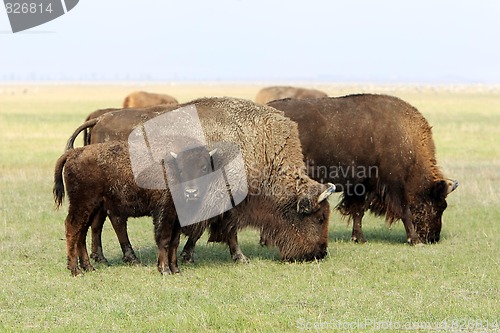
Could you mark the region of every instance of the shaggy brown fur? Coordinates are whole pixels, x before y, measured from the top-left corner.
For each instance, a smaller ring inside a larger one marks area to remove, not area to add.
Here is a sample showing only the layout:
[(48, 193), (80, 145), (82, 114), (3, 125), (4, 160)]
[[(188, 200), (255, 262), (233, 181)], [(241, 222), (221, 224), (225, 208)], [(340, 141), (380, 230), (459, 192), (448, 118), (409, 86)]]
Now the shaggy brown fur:
[(430, 126), (426, 120), (415, 108), (398, 98), (382, 95), (361, 94), (341, 97), (304, 100), (287, 99), (270, 102), (268, 105), (284, 111), (285, 115), (298, 123), (300, 136), (309, 176), (321, 182), (332, 182), (343, 191), (343, 198), (338, 207), (341, 213), (350, 216), (353, 220), (352, 240), (361, 242), (365, 241), (361, 226), (361, 221), (365, 211), (369, 210), (377, 215), (385, 215), (389, 225), (401, 218), (406, 228), (408, 242), (415, 244), (421, 242), (437, 242), (440, 237), (442, 213), (446, 207), (446, 196), (456, 185), (449, 182), (436, 165), (435, 150)]
[[(328, 230), (329, 204), (325, 201), (318, 203), (319, 194), (326, 190), (325, 186), (314, 181), (306, 175), (296, 124), (281, 115), (282, 113), (266, 106), (259, 106), (249, 101), (229, 98), (210, 98), (194, 101), (199, 114), (209, 147), (219, 142), (229, 142), (237, 144), (244, 158), (249, 194), (245, 200), (225, 215), (225, 224), (231, 232), (227, 238), (233, 256), (235, 249), (230, 246), (237, 242), (236, 231), (249, 225), (260, 229), (269, 236), (270, 242), (278, 247), (283, 260), (323, 258), (326, 253)], [(95, 173), (101, 179), (110, 179), (121, 184), (117, 186), (107, 184), (107, 188), (131, 189), (131, 193), (121, 194), (128, 198), (135, 198), (138, 192), (135, 188), (123, 185), (134, 181), (130, 174), (122, 170), (120, 179)], [(86, 206), (87, 201), (100, 202), (102, 193), (95, 194), (96, 190), (90, 190), (84, 196), (92, 196), (92, 199), (73, 200), (73, 205)], [(62, 165), (72, 151), (70, 149), (58, 162), (56, 169), (56, 179), (54, 191), (59, 202), (60, 179), (57, 175)], [(81, 256), (84, 270), (88, 265), (88, 259), (81, 248), (72, 252), (72, 267), (75, 267), (75, 253)], [(218, 150), (219, 158), (223, 166), (225, 153)], [(169, 240), (173, 247), (178, 243), (178, 238)], [(120, 207), (120, 202), (108, 200), (114, 206)], [(118, 143), (108, 143), (109, 147), (118, 147)], [(132, 210), (126, 211), (132, 216), (138, 216)], [(97, 156), (108, 153), (88, 153)], [(68, 172), (69, 177), (74, 177), (75, 172)], [(94, 150), (92, 145), (83, 149)], [(122, 158), (119, 166), (126, 165)], [(214, 203), (206, 202), (208, 208)], [(72, 204), (70, 197), (70, 213)], [(85, 182), (93, 183), (90, 179)], [(121, 212), (120, 216), (127, 215)], [(88, 186), (77, 186), (84, 188)]]
[(94, 270), (88, 258), (85, 242), (86, 234), (94, 215), (103, 209), (108, 210), (116, 217), (121, 217), (150, 215), (154, 217), (155, 237), (158, 247), (158, 269), (163, 273), (177, 273), (176, 252), (172, 250), (176, 245), (176, 233), (180, 232), (169, 193), (165, 191), (155, 190), (146, 190), (136, 185), (130, 164), (127, 145), (119, 142), (102, 143), (67, 151), (56, 163), (54, 182), (54, 193), (56, 204), (60, 206), (65, 194), (62, 173), (64, 166), (64, 178), (69, 199), (68, 215), (65, 221), (68, 267), (73, 275), (82, 274), (80, 268), (86, 271)]
[[(133, 176), (126, 143), (115, 142), (93, 145), (66, 152), (56, 164), (54, 194), (59, 207), (64, 196), (64, 186), (61, 178), (63, 166), (65, 171), (64, 175), (70, 201), (69, 213), (66, 222), (66, 228), (68, 251), (68, 267), (75, 276), (80, 273), (76, 264), (75, 250), (77, 251), (83, 270), (93, 270), (86, 255), (85, 240), (87, 229), (93, 216), (107, 211), (116, 219), (125, 219), (129, 216), (154, 216), (155, 236), (159, 250), (159, 260), (158, 267), (161, 273), (177, 272), (176, 257), (165, 256), (169, 249), (164, 246), (170, 242), (170, 230), (176, 218), (175, 208), (172, 207), (172, 200), (168, 191), (146, 190), (138, 186), (135, 180), (140, 177), (142, 183), (164, 181), (164, 174), (159, 164), (150, 164), (149, 151), (141, 151), (139, 156), (134, 154), (134, 158), (147, 164), (147, 171)], [(189, 181), (206, 175), (211, 167), (211, 159), (205, 147), (193, 142), (195, 146), (190, 149), (180, 151), (175, 159), (168, 153), (163, 163), (170, 165), (170, 174), (175, 178), (169, 179), (169, 183), (184, 183), (185, 193), (176, 192), (183, 196), (188, 195), (192, 199), (184, 204), (191, 210), (200, 208), (200, 201), (192, 195), (192, 191), (197, 190), (201, 196), (206, 192), (206, 188), (202, 188)]]
[(274, 86), (261, 89), (257, 94), (255, 99), (256, 103), (265, 104), (271, 101), (281, 99), (288, 98), (301, 99), (314, 98), (318, 98), (327, 97), (327, 94), (319, 90), (296, 87), (286, 86)]
[(123, 103), (123, 108), (141, 108), (163, 104), (178, 104), (178, 102), (175, 98), (171, 96), (166, 94), (162, 94), (152, 93), (141, 91), (133, 92), (126, 96)]
[[(162, 105), (139, 109), (119, 109), (104, 113), (98, 118), (90, 119), (77, 128), (68, 140), (66, 150), (73, 149), (74, 145), (74, 141), (81, 131), (88, 131), (87, 140), (87, 144), (101, 143), (111, 141), (126, 141), (133, 128), (138, 125), (165, 112), (175, 110), (180, 106), (174, 105)], [(114, 229), (122, 249), (124, 262), (138, 264), (139, 260), (136, 255), (130, 242), (127, 230), (127, 217), (116, 217), (111, 214), (106, 214), (105, 209), (96, 214), (93, 222), (91, 226), (92, 235), (91, 258), (98, 262), (108, 263), (103, 253), (101, 235), (106, 216), (108, 216)], [(193, 262), (193, 254), (196, 240), (200, 238), (206, 228), (207, 223), (198, 223), (181, 228), (182, 233), (190, 237), (183, 250), (182, 257), (184, 261)], [(244, 260), (237, 251), (234, 257), (235, 260)]]

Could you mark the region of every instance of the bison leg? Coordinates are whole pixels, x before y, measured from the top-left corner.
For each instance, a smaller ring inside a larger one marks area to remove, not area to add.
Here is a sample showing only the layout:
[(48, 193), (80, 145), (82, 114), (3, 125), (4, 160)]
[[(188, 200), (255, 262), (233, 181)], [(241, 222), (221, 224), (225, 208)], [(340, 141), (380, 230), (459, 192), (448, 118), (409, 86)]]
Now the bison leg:
[(70, 203), (69, 211), (67, 216), (65, 220), (65, 230), (67, 253), (67, 267), (71, 272), (74, 277), (83, 273), (78, 266), (78, 258), (81, 254), (81, 250), (80, 243), (82, 238), (81, 234), (84, 227), (88, 220), (90, 214), (84, 210), (77, 211)]
[(200, 237), (195, 237), (197, 236), (190, 235), (181, 253), (181, 257), (183, 262), (186, 263), (194, 263), (194, 251), (196, 244), (196, 243)]
[(362, 220), (364, 216), (364, 202), (366, 198), (352, 195), (348, 196), (346, 195), (343, 201), (342, 213), (347, 214), (352, 218), (353, 222), (351, 240), (357, 243), (365, 243), (366, 241), (362, 229)]
[(249, 261), (247, 257), (243, 254), (239, 245), (237, 237), (237, 233), (235, 229), (232, 229), (229, 233), (228, 241), (227, 241), (232, 259), (236, 262), (239, 263), (248, 263)]
[(169, 246), (172, 240), (173, 230), (173, 226), (175, 222), (169, 221), (169, 219), (163, 216), (160, 218), (154, 216), (155, 234), (155, 239), (158, 249), (158, 259), (157, 266), (160, 273), (164, 275), (178, 273), (178, 271), (172, 271), (170, 267), (169, 258), (170, 260), (169, 254), (172, 255), (172, 252), (169, 252)]
[(109, 215), (110, 220), (114, 229), (120, 244), (122, 251), (123, 255), (122, 260), (126, 263), (135, 264), (139, 264), (140, 262), (136, 256), (129, 239), (127, 229), (127, 219), (125, 218), (118, 217), (111, 215)]
[(360, 210), (352, 214), (353, 222), (353, 228), (352, 233), (351, 240), (357, 243), (364, 243), (367, 241), (366, 240), (363, 234), (362, 227), (362, 219), (364, 215), (364, 211)]
[(264, 247), (264, 246), (268, 246), (268, 241), (264, 233), (261, 230), (259, 244)]
[(176, 221), (173, 227), (171, 238), (168, 249), (168, 255), (169, 267), (172, 274), (179, 273), (180, 271), (178, 267), (177, 258), (177, 250), (179, 245), (180, 239), (181, 230), (180, 225), (178, 221)]
[(90, 260), (87, 249), (86, 242), (86, 238), (89, 226), (87, 223), (82, 229), (79, 236), (78, 245), (78, 253), (80, 266), (85, 272), (94, 271), (94, 267), (91, 265)]
[(405, 227), (407, 238), (407, 242), (411, 245), (415, 245), (422, 244), (417, 234), (414, 226), (413, 221), (412, 215), (410, 209), (407, 207), (404, 212), (402, 219)]
[(200, 222), (196, 224), (187, 226), (183, 228), (183, 232), (189, 236), (181, 254), (182, 259), (184, 263), (194, 263), (194, 250), (197, 242), (201, 237), (206, 227), (203, 223), (205, 222)]
[(103, 226), (106, 218), (106, 213), (105, 209), (101, 208), (97, 213), (93, 219), (91, 227), (92, 236), (91, 247), (92, 251), (90, 257), (96, 262), (103, 263), (109, 265), (109, 263), (103, 254), (102, 243), (101, 238)]

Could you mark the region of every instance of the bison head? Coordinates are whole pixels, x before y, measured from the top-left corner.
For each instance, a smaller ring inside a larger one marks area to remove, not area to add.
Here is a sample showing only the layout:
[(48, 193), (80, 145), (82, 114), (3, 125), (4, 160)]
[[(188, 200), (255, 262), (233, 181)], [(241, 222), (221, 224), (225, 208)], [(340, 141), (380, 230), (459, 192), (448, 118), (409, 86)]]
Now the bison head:
[(299, 260), (297, 261), (308, 260), (321, 259), (325, 257), (327, 253), (328, 233), (328, 223), (330, 210), (329, 205), (326, 199), (335, 190), (335, 186), (330, 183), (328, 187), (319, 183), (315, 183), (315, 185), (309, 186), (307, 193), (294, 196), (293, 203), (286, 206), (286, 210), (282, 212), (281, 216), (275, 216), (281, 220), (279, 224), (270, 228), (263, 228), (261, 235), (261, 240), (270, 245), (275, 245), (279, 249), (282, 260), (288, 261)]
[(212, 171), (212, 167), (211, 156), (217, 151), (215, 149), (209, 152), (206, 148), (201, 146), (175, 153), (173, 152), (170, 153), (173, 158), (173, 168), (177, 177), (176, 182), (182, 184), (183, 192), (179, 195), (183, 195), (186, 202), (195, 202), (200, 200), (204, 195), (207, 189), (204, 183), (197, 181), (197, 179), (206, 175)]
[(412, 212), (414, 225), (417, 233), (421, 241), (425, 243), (434, 243), (439, 241), (442, 224), (442, 215), (447, 206), (446, 198), (448, 194), (455, 190), (459, 182), (449, 179), (447, 180), (440, 180), (433, 182), (432, 186), (426, 191), (424, 193), (418, 204), (412, 206)]

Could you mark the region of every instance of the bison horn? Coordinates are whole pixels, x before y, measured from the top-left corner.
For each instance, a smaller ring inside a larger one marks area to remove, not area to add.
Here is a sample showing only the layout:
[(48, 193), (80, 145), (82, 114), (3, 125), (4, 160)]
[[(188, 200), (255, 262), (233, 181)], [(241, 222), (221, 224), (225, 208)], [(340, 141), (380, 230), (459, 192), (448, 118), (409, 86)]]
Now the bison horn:
[(210, 154), (208, 155), (212, 156), (217, 152), (217, 148), (214, 149), (208, 153)]
[(175, 159), (177, 159), (177, 154), (173, 152), (170, 152), (171, 156)]
[(447, 195), (448, 194), (452, 192), (457, 188), (459, 184), (458, 181), (451, 179), (447, 178), (449, 179), (446, 180), (448, 187)]
[(328, 198), (331, 194), (335, 192), (336, 187), (334, 184), (330, 183), (328, 183), (328, 188), (323, 192), (319, 195), (318, 199), (318, 203), (319, 203), (323, 201)]

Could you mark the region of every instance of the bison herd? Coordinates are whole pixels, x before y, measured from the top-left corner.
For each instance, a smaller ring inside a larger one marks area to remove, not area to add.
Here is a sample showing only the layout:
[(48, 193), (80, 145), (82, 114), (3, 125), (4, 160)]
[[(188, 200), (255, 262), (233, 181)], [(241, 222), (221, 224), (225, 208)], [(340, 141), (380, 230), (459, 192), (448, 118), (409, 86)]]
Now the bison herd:
[[(90, 261), (107, 262), (103, 252), (101, 234), (105, 218), (109, 217), (122, 249), (124, 262), (138, 263), (127, 233), (127, 217), (151, 216), (153, 221), (155, 242), (158, 248), (158, 270), (163, 274), (179, 273), (177, 253), (181, 233), (189, 237), (180, 256), (184, 262), (192, 262), (196, 241), (208, 230), (209, 241), (227, 243), (233, 261), (244, 262), (248, 260), (239, 247), (237, 236), (239, 230), (250, 226), (260, 231), (260, 244), (277, 247), (282, 260), (291, 261), (322, 259), (327, 253), (330, 208), (327, 198), (334, 192), (342, 192), (338, 210), (353, 221), (352, 241), (366, 242), (362, 230), (362, 219), (366, 210), (385, 217), (389, 224), (402, 219), (409, 245), (439, 242), (447, 195), (457, 187), (458, 183), (445, 177), (437, 166), (431, 127), (417, 109), (398, 98), (385, 95), (361, 94), (333, 98), (318, 90), (289, 87), (268, 87), (257, 93), (256, 102), (237, 98), (202, 98), (181, 105), (169, 95), (135, 92), (126, 97), (122, 109), (102, 109), (91, 113), (69, 138), (64, 153), (56, 162), (53, 193), (58, 208), (66, 195), (69, 203), (65, 226), (67, 253), (67, 267), (75, 276), (94, 269)], [(187, 109), (196, 110), (197, 120), (184, 121), (160, 117), (185, 114)], [(92, 231), (92, 247), (90, 257), (85, 244), (89, 227)], [(74, 140), (83, 131), (84, 147), (74, 148)], [(197, 125), (201, 127), (199, 138), (192, 138)], [(186, 222), (185, 212), (198, 218)], [(154, 131), (147, 125), (155, 122)], [(170, 119), (159, 124), (158, 119)]]

